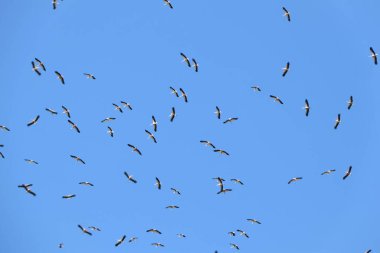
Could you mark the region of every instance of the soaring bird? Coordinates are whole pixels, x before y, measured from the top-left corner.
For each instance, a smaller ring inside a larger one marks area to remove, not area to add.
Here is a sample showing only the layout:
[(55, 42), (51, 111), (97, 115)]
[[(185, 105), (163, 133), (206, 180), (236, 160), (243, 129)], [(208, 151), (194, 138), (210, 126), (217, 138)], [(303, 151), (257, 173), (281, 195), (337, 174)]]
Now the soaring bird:
[(91, 79), (96, 80), (95, 76), (91, 74), (87, 73), (84, 73), (85, 76), (89, 79)]
[(169, 116), (170, 118), (170, 120), (172, 123), (176, 115), (175, 109), (176, 108), (172, 107), (172, 110)]
[(239, 229), (237, 229), (237, 232), (241, 233), (239, 234), (246, 237), (247, 238), (249, 238), (249, 236), (246, 232)]
[(371, 46), (370, 49), (371, 55), (370, 56), (373, 60), (375, 65), (377, 65), (377, 55), (373, 48)]
[(337, 119), (335, 121), (334, 129), (338, 129), (337, 128), (339, 125), (341, 121), (341, 117), (340, 114), (338, 114)]
[(280, 103), (280, 104), (284, 104), (280, 98), (276, 96), (272, 95), (269, 96), (275, 100), (273, 101)]
[(173, 7), (170, 1), (168, 0), (163, 0), (165, 5), (169, 6), (171, 10), (172, 8), (173, 10)]
[(234, 236), (232, 237), (236, 236), (235, 232), (231, 231), (227, 233), (229, 234), (227, 235)]
[(86, 164), (84, 160), (83, 161), (80, 157), (73, 155), (71, 155), (69, 156), (78, 162), (83, 163), (81, 164)]
[(171, 89), (171, 93), (175, 95), (177, 97), (179, 97), (179, 95), (176, 89), (170, 86), (169, 88)]
[(180, 207), (175, 205), (170, 205), (165, 207), (167, 208), (165, 209), (177, 209)]
[(39, 163), (37, 161), (29, 159), (24, 159), (25, 162), (32, 164), (38, 165)]
[(117, 110), (121, 113), (123, 113), (123, 111), (121, 107), (114, 103), (111, 104), (115, 107), (115, 110)]
[(92, 233), (90, 232), (86, 229), (80, 225), (78, 223), (78, 227), (82, 230), (82, 232), (87, 234), (91, 236), (92, 236)]
[(128, 180), (136, 184), (137, 182), (138, 181), (131, 176), (133, 175), (130, 175), (126, 172), (124, 172), (124, 174), (127, 178)]
[(150, 125), (152, 125), (155, 132), (157, 132), (157, 127), (158, 123), (155, 118), (155, 116), (152, 116), (152, 124)]
[(104, 119), (100, 122), (102, 123), (115, 120), (117, 118), (112, 117), (108, 117)]
[(223, 124), (230, 123), (239, 119), (236, 117), (232, 117), (234, 118), (229, 118), (223, 122)]
[(4, 130), (5, 131), (9, 131), (11, 130), (7, 127), (3, 125), (0, 125), (0, 129)]
[(40, 117), (38, 114), (33, 120), (28, 123), (27, 124), (28, 127), (33, 125), (36, 124)]
[(186, 235), (181, 233), (179, 233), (176, 235), (180, 238), (186, 238)]
[(308, 116), (309, 114), (310, 108), (309, 103), (307, 99), (305, 99), (305, 106), (304, 107), (305, 111), (305, 115)]
[(235, 248), (235, 249), (239, 250), (239, 246), (236, 244), (230, 243), (231, 247), (231, 248)]
[(149, 229), (145, 232), (155, 233), (158, 234), (163, 234), (157, 229)]
[(63, 75), (62, 75), (57, 71), (55, 71), (55, 75), (56, 74), (58, 78), (64, 86), (65, 82)]
[(161, 243), (156, 243), (158, 242), (154, 243), (151, 243), (152, 246), (159, 247), (163, 247), (165, 246)]
[(253, 86), (251, 87), (254, 91), (261, 92), (261, 88), (258, 86)]
[(85, 181), (83, 182), (78, 183), (81, 185), (89, 186), (93, 187), (95, 185), (89, 182)]
[(174, 194), (179, 195), (181, 195), (180, 191), (176, 190), (178, 189), (172, 188), (171, 189), (171, 190)]
[(286, 74), (288, 73), (290, 65), (290, 62), (287, 62), (286, 67), (283, 68), (283, 72), (282, 76), (285, 77)]
[(4, 159), (5, 157), (1, 151), (0, 153), (0, 157)]
[(181, 96), (179, 97), (184, 97), (184, 101), (187, 103), (188, 102), (188, 98), (185, 92), (182, 88), (180, 88)]
[(114, 135), (114, 133), (112, 128), (108, 126), (107, 128), (108, 128), (107, 132), (112, 138)]
[(128, 145), (132, 150), (132, 152), (136, 152), (137, 153), (141, 156), (142, 154), (140, 150), (131, 144), (128, 144)]
[(349, 166), (348, 170), (346, 171), (344, 176), (343, 179), (344, 180), (351, 175), (352, 166)]
[(217, 178), (212, 178), (213, 180), (217, 180), (218, 184), (216, 184), (222, 188), (223, 188), (223, 182), (226, 180), (220, 177), (215, 177)]
[(370, 249), (365, 252), (366, 253), (371, 253), (373, 251)]
[(233, 190), (231, 189), (223, 189), (218, 192), (217, 193), (217, 194), (230, 192)]
[(209, 146), (213, 148), (213, 149), (217, 148), (209, 141), (205, 140), (201, 140), (200, 143), (205, 144), (207, 146)]
[(46, 71), (46, 67), (45, 67), (44, 63), (37, 58), (35, 58), (36, 61), (41, 68), (45, 71)]
[(53, 3), (53, 9), (56, 10), (58, 4), (58, 0), (53, 0), (52, 5)]
[(283, 11), (285, 12), (284, 15), (285, 16), (286, 16), (288, 21), (290, 22), (291, 21), (291, 17), (289, 12), (288, 11), (285, 7), (282, 7)]
[(158, 189), (161, 190), (161, 184), (160, 180), (156, 177), (155, 180), (156, 180), (155, 187), (156, 185)]
[(67, 115), (68, 118), (71, 118), (70, 110), (64, 106), (61, 106), (63, 110), (63, 113)]
[(36, 196), (36, 192), (35, 194), (34, 192), (30, 190), (30, 186), (31, 187), (34, 185), (32, 184), (21, 184), (23, 185), (18, 185), (19, 188), (23, 188), (26, 192), (34, 196)]
[(102, 230), (97, 227), (93, 226), (92, 226), (87, 227), (93, 231), (101, 232), (100, 231)]
[(64, 244), (62, 243), (61, 243), (57, 246), (60, 248), (64, 248)]
[(57, 115), (58, 113), (58, 112), (54, 110), (49, 108), (45, 108), (45, 110), (53, 115)]
[(288, 182), (289, 185), (290, 183), (295, 182), (304, 178), (301, 177), (297, 177), (290, 179)]
[(243, 185), (245, 184), (240, 180), (238, 179), (230, 179), (230, 181), (231, 181), (238, 184)]
[(183, 58), (183, 62), (186, 62), (189, 68), (190, 67), (191, 67), (190, 61), (188, 57), (183, 53), (180, 53), (180, 54), (182, 57)]
[(198, 73), (199, 67), (199, 66), (195, 59), (193, 57), (192, 61), (193, 63), (192, 67), (194, 67), (196, 73), (197, 71)]
[(153, 143), (157, 143), (155, 136), (149, 131), (147, 130), (144, 131), (148, 134), (149, 138), (150, 138), (155, 142)]
[(261, 222), (255, 219), (250, 218), (246, 220), (249, 222), (254, 223), (255, 223), (260, 225), (261, 223)]
[(348, 107), (348, 110), (350, 110), (352, 106), (354, 101), (353, 100), (353, 96), (350, 96), (350, 97), (347, 103), (348, 105), (347, 109)]
[(119, 239), (118, 239), (115, 245), (115, 247), (119, 246), (122, 242), (123, 243), (126, 237), (126, 235), (124, 235)]
[(41, 73), (38, 69), (38, 66), (35, 65), (34, 61), (31, 62), (32, 66), (32, 70), (37, 74), (38, 74), (40, 77)]
[(214, 112), (217, 116), (218, 119), (222, 118), (221, 117), (221, 111), (219, 107), (217, 105), (216, 107), (216, 111)]
[(137, 237), (134, 237), (130, 238), (128, 242), (130, 243), (138, 239)]
[(214, 152), (220, 153), (220, 154), (229, 156), (229, 153), (224, 150), (219, 149), (215, 149)]
[(61, 197), (64, 199), (70, 199), (76, 197), (76, 195), (74, 194), (69, 194), (71, 195), (65, 195)]
[(332, 173), (336, 171), (335, 169), (330, 169), (332, 170), (328, 170), (321, 173), (321, 175), (327, 175)]
[(124, 107), (130, 109), (128, 110), (133, 110), (132, 105), (129, 103), (124, 101), (120, 101), (120, 102)]
[(76, 124), (69, 119), (68, 122), (72, 127), (74, 129), (78, 132), (76, 133), (80, 133), (80, 130)]

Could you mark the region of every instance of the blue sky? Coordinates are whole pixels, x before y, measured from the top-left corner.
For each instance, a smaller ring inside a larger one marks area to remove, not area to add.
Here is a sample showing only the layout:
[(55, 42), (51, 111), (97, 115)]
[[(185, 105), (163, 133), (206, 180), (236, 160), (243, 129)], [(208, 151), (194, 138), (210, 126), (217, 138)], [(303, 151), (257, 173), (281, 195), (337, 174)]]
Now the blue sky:
[[(0, 124), (11, 128), (10, 132), (0, 131), (0, 142), (5, 159), (0, 159), (0, 191), (2, 224), (0, 228), (0, 252), (140, 252), (214, 252), (234, 252), (229, 243), (238, 243), (241, 252), (363, 252), (368, 249), (380, 250), (379, 228), (380, 222), (378, 151), (380, 119), (378, 102), (380, 71), (370, 58), (369, 46), (380, 52), (378, 1), (238, 1), (172, 1), (174, 9), (170, 9), (160, 1), (61, 1), (54, 12), (50, 1), (15, 1), (5, 0), (0, 2), (0, 25), (3, 35), (0, 44), (2, 53), (0, 82), (2, 86)], [(226, 179), (240, 178), (245, 186), (226, 181), (226, 187), (234, 190), (224, 195), (217, 195), (218, 188), (211, 178), (220, 176)], [(180, 51), (199, 62), (200, 70), (196, 73), (181, 63)], [(36, 56), (46, 64), (47, 72), (38, 77), (31, 69), (31, 62)], [(151, 131), (151, 115), (158, 120), (157, 145), (148, 139), (144, 129)], [(82, 129), (80, 135), (71, 129), (61, 109), (62, 104), (70, 109), (73, 121)], [(219, 155), (198, 142), (204, 138), (230, 153), (229, 157)], [(185, 89), (189, 98), (188, 104), (170, 94), (169, 86)], [(238, 121), (225, 125), (214, 116), (215, 106), (220, 106), (223, 118), (239, 117)], [(122, 100), (131, 103), (134, 109), (121, 114), (111, 105)], [(91, 237), (79, 232), (77, 224), (102, 228)], [(129, 238), (135, 236), (139, 238), (134, 244), (125, 243), (115, 249), (114, 244), (124, 234)], [(244, 229), (252, 238), (229, 237), (226, 232)], [(16, 186), (25, 183), (33, 183), (34, 198)], [(306, 118), (302, 109), (306, 97), (311, 104), (310, 116)], [(62, 86), (54, 74), (55, 69), (65, 76), (66, 85)], [(349, 165), (353, 165), (352, 176), (343, 182), (342, 177)], [(125, 170), (139, 181), (135, 186), (124, 177)], [(333, 127), (338, 112), (342, 114), (342, 123), (336, 131)], [(136, 146), (144, 153), (141, 157), (128, 148), (128, 142)], [(69, 155), (78, 155), (87, 162), (83, 166), (71, 159)], [(275, 104), (269, 97), (270, 93), (284, 100), (284, 105)], [(283, 15), (282, 6), (286, 6), (292, 16), (290, 24)], [(25, 125), (37, 115), (42, 116), (37, 124), (29, 128)], [(286, 77), (281, 77), (282, 69), (289, 60), (291, 67)], [(172, 105), (176, 108), (177, 116), (171, 124), (169, 116)], [(349, 112), (346, 107), (350, 94), (354, 97), (354, 105)], [(154, 235), (144, 232), (151, 228), (158, 228), (163, 235)], [(45, 111), (46, 106), (57, 110), (60, 115), (52, 116)], [(324, 177), (319, 174), (327, 169), (336, 169), (336, 173)], [(156, 176), (163, 182), (161, 192), (154, 187)], [(79, 185), (80, 181), (91, 181), (95, 186), (91, 188)], [(263, 225), (249, 224), (246, 218), (259, 219)], [(303, 176), (301, 181), (288, 185), (289, 178)], [(67, 194), (77, 194), (76, 198), (67, 201), (60, 197)], [(107, 126), (111, 126), (115, 133), (114, 139), (107, 135)], [(95, 74), (97, 80), (85, 79), (84, 72)], [(116, 117), (115, 122), (99, 123), (105, 117)], [(256, 84), (261, 87), (262, 93), (255, 93), (250, 87)], [(171, 194), (171, 186), (181, 191), (181, 197)], [(152, 248), (153, 241), (165, 244), (165, 248)], [(26, 164), (24, 158), (37, 160), (39, 165)], [(166, 210), (166, 205), (179, 205), (178, 210)], [(177, 233), (187, 234), (185, 239), (175, 237)], [(65, 249), (57, 248), (62, 241)]]

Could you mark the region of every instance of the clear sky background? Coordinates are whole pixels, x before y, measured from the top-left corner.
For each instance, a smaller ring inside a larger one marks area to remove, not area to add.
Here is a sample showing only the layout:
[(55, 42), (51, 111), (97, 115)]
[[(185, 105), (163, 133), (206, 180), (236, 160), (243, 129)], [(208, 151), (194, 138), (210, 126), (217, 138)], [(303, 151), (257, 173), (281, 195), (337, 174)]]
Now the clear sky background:
[[(356, 1), (349, 0), (315, 1), (172, 1), (174, 9), (170, 9), (159, 0), (153, 1), (60, 1), (57, 10), (53, 11), (50, 1), (2, 0), (0, 4), (1, 51), (0, 70), (0, 124), (11, 128), (10, 132), (0, 131), (0, 150), (6, 157), (0, 160), (0, 195), (1, 201), (0, 252), (14, 253), (23, 252), (185, 252), (234, 252), (229, 243), (238, 243), (241, 252), (307, 252), (311, 253), (380, 251), (379, 152), (380, 130), (379, 104), (380, 70), (369, 56), (369, 46), (380, 52), (380, 2), (376, 0)], [(197, 60), (200, 66), (198, 74), (181, 62), (180, 51)], [(38, 76), (30, 69), (34, 56), (46, 63), (47, 71)], [(152, 130), (151, 115), (158, 120), (157, 145), (148, 139), (144, 129)], [(198, 142), (204, 138), (230, 153), (229, 157), (219, 155)], [(225, 177), (227, 188), (233, 188), (231, 193), (217, 195), (218, 188), (212, 177)], [(80, 135), (71, 129), (61, 108), (62, 104), (71, 110), (72, 119), (81, 129)], [(189, 104), (170, 94), (169, 85), (187, 92)], [(133, 110), (120, 113), (111, 105), (122, 100), (132, 103)], [(140, 238), (134, 243), (125, 243), (115, 249), (114, 244), (123, 234)], [(80, 232), (77, 224), (102, 228), (91, 237)], [(252, 238), (230, 237), (226, 233), (238, 229), (245, 230)], [(25, 183), (33, 183), (34, 198), (16, 186)], [(55, 69), (65, 76), (66, 85), (62, 86), (54, 74)], [(308, 119), (302, 109), (306, 97), (311, 107)], [(144, 153), (141, 157), (128, 148), (128, 142), (136, 146)], [(168, 120), (172, 105), (178, 112), (173, 124)], [(287, 61), (292, 64), (285, 79), (280, 75)], [(342, 113), (342, 123), (336, 131), (333, 127), (338, 113)], [(42, 116), (37, 124), (29, 128), (25, 125), (37, 115)], [(351, 177), (343, 182), (342, 178), (349, 165), (353, 166)], [(69, 155), (78, 155), (86, 161), (86, 166), (75, 162)], [(284, 106), (273, 102), (269, 94), (278, 95), (284, 102)], [(292, 13), (290, 24), (283, 15), (282, 5)], [(217, 104), (222, 110), (222, 120), (218, 120), (213, 113)], [(125, 178), (125, 170), (138, 180), (136, 186)], [(346, 103), (351, 94), (354, 98), (354, 106), (348, 112)], [(238, 177), (246, 184), (242, 187), (227, 180)], [(239, 117), (238, 121), (228, 124), (221, 124), (227, 117)], [(154, 187), (156, 176), (163, 182), (161, 192)], [(76, 198), (67, 201), (61, 198), (64, 194), (77, 194)], [(145, 233), (150, 228), (158, 228), (163, 235)], [(247, 223), (246, 218), (257, 218), (263, 225)], [(289, 178), (303, 176), (301, 181), (288, 185)], [(46, 106), (60, 112), (54, 117), (45, 110)], [(85, 79), (84, 72), (93, 73), (98, 80)], [(79, 186), (80, 181), (91, 181), (95, 187)], [(114, 139), (107, 135), (107, 126), (111, 126), (115, 133)], [(250, 87), (256, 84), (261, 87), (262, 93), (255, 93)], [(335, 174), (320, 176), (327, 169), (337, 169)], [(152, 242), (164, 243), (166, 248), (153, 248)], [(25, 158), (37, 160), (39, 165), (26, 164)], [(117, 117), (113, 122), (99, 123), (106, 117)], [(176, 187), (183, 195), (177, 196), (169, 190)], [(164, 209), (168, 205), (179, 205), (177, 210)], [(176, 233), (186, 234), (188, 238), (177, 238)], [(60, 242), (66, 244), (64, 249), (57, 248)]]

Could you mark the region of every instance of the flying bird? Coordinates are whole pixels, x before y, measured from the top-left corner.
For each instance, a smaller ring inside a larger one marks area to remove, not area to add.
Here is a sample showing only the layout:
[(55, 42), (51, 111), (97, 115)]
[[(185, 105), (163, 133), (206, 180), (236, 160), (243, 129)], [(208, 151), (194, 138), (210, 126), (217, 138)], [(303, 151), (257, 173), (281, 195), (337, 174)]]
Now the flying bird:
[(84, 162), (85, 161), (80, 158), (80, 157), (73, 155), (71, 155), (69, 156), (78, 162), (82, 163), (83, 164), (87, 164)]
[(159, 230), (155, 229), (149, 229), (145, 232), (155, 233), (158, 234), (162, 234)]
[(286, 67), (283, 68), (283, 72), (282, 76), (285, 77), (286, 74), (288, 73), (290, 65), (290, 62), (287, 62)]
[(223, 122), (223, 124), (230, 123), (239, 119), (236, 117), (233, 118), (229, 118)]
[(36, 196), (36, 192), (35, 194), (34, 192), (30, 190), (30, 186), (31, 187), (34, 185), (32, 184), (21, 184), (23, 185), (18, 185), (19, 188), (23, 188), (26, 192), (34, 196)]
[(90, 232), (86, 229), (80, 225), (78, 223), (78, 227), (82, 230), (82, 232), (87, 234), (91, 236), (92, 236), (92, 233)]
[(38, 165), (39, 163), (37, 161), (29, 159), (24, 159), (25, 162), (32, 164)]
[(292, 183), (300, 180), (304, 178), (301, 177), (297, 177), (290, 179), (288, 182), (288, 184), (291, 184)]
[(223, 150), (219, 149), (215, 149), (214, 152), (217, 152), (223, 155), (225, 155), (229, 156), (229, 153)]
[(65, 195), (61, 197), (64, 199), (70, 199), (76, 197), (76, 195), (74, 194), (69, 194), (71, 195)]
[(243, 185), (245, 184), (240, 180), (238, 179), (230, 179), (230, 181), (231, 181), (238, 184)]
[(147, 130), (144, 131), (148, 134), (149, 138), (150, 138), (155, 142), (153, 143), (157, 143), (155, 136), (149, 131)]
[(176, 190), (178, 189), (172, 188), (171, 189), (171, 190), (174, 194), (179, 195), (181, 195), (180, 191)]
[(1, 151), (0, 153), (0, 157), (4, 159), (5, 159), (5, 157)]
[(172, 8), (173, 10), (173, 7), (170, 1), (168, 0), (163, 0), (165, 5), (169, 6), (171, 10)]
[(205, 144), (207, 146), (209, 146), (213, 148), (213, 149), (217, 148), (209, 141), (205, 140), (201, 140), (200, 143)]
[(158, 123), (155, 118), (156, 117), (152, 116), (152, 124), (150, 125), (152, 125), (155, 132), (157, 132), (157, 127)]
[(181, 96), (179, 97), (184, 97), (184, 101), (187, 103), (188, 102), (188, 98), (186, 94), (182, 88), (180, 88)]
[(128, 103), (124, 101), (120, 101), (120, 102), (124, 107), (130, 109), (128, 110), (133, 110), (133, 109), (130, 103)]
[(95, 76), (91, 74), (87, 73), (84, 73), (85, 76), (89, 79), (91, 79), (96, 80)]
[(252, 223), (255, 223), (260, 225), (261, 223), (261, 222), (255, 219), (250, 219), (252, 218), (246, 220)]
[(72, 129), (74, 129), (78, 132), (76, 133), (80, 133), (80, 130), (77, 125), (70, 120), (68, 120), (68, 122), (72, 127)]
[(92, 226), (88, 227), (88, 228), (94, 231), (100, 232), (102, 230), (100, 229), (99, 228), (94, 226)]
[(189, 68), (190, 66), (191, 68), (190, 60), (189, 59), (185, 54), (181, 53), (179, 54), (182, 56), (183, 60), (183, 62), (186, 62)]
[(227, 235), (234, 236), (232, 237), (236, 236), (235, 232), (231, 231), (227, 233), (229, 234)]
[(60, 248), (64, 248), (64, 244), (62, 243), (61, 243), (57, 246)]
[(35, 66), (35, 65), (34, 61), (31, 62), (32, 66), (32, 70), (37, 74), (38, 74), (40, 77), (41, 73), (38, 69), (38, 66)]
[(29, 127), (33, 125), (36, 124), (40, 117), (38, 114), (34, 119), (27, 124), (28, 128)]
[(254, 91), (261, 92), (261, 88), (258, 86), (253, 86), (251, 87)]
[(124, 235), (119, 239), (118, 239), (115, 245), (115, 247), (119, 246), (122, 242), (123, 243), (126, 237), (126, 235)]
[(60, 81), (61, 81), (61, 82), (64, 86), (65, 82), (64, 77), (57, 71), (55, 71), (55, 73)]
[(113, 103), (112, 105), (114, 106), (116, 110), (117, 110), (121, 113), (123, 113), (123, 111), (121, 107), (116, 104)]
[(49, 108), (45, 108), (45, 110), (53, 115), (57, 115), (58, 113), (58, 112), (54, 110)]
[(108, 126), (107, 128), (108, 128), (107, 132), (112, 138), (114, 135), (114, 133), (112, 128)]
[(58, 4), (58, 0), (53, 0), (52, 5), (53, 3), (53, 9), (56, 10)]
[(333, 170), (328, 170), (321, 173), (321, 175), (327, 175), (332, 173), (336, 171), (335, 169), (331, 169)]
[(218, 119), (222, 118), (221, 117), (221, 111), (217, 105), (216, 107), (216, 111), (214, 112), (217, 116)]
[(141, 156), (142, 154), (140, 150), (131, 144), (128, 144), (128, 145), (132, 150), (132, 152), (136, 152), (137, 153)]
[(186, 238), (186, 235), (181, 233), (180, 233), (176, 235), (180, 238)]
[(239, 229), (237, 229), (237, 232), (239, 232), (241, 236), (246, 236), (244, 237), (249, 238), (249, 236), (246, 232)]
[(104, 119), (100, 122), (102, 123), (112, 121), (116, 119), (117, 118), (110, 117), (108, 117)]
[(37, 58), (35, 58), (36, 61), (41, 68), (42, 66), (42, 68), (46, 73), (46, 68), (43, 62), (41, 61)]
[(64, 106), (62, 106), (63, 112), (63, 113), (67, 115), (68, 118), (71, 118), (70, 110), (68, 109)]
[(165, 209), (177, 209), (180, 207), (175, 205), (170, 205), (165, 207), (167, 208)]
[(176, 108), (172, 107), (172, 110), (169, 116), (170, 118), (170, 120), (172, 123), (176, 115), (175, 109)]
[(370, 49), (371, 55), (370, 56), (373, 60), (375, 65), (377, 65), (377, 55), (373, 48), (371, 46)]
[(350, 110), (352, 106), (354, 101), (353, 100), (353, 96), (350, 96), (348, 103), (347, 101), (348, 107), (347, 106), (348, 110)]
[(5, 131), (9, 131), (11, 130), (7, 127), (3, 125), (0, 125), (0, 129), (4, 130)]
[(291, 21), (291, 17), (289, 12), (288, 11), (285, 7), (282, 7), (283, 11), (285, 12), (284, 15), (285, 16), (286, 16), (288, 21), (290, 22)]
[(161, 190), (161, 184), (160, 180), (156, 177), (155, 180), (156, 180), (155, 187), (156, 185), (158, 189)]
[(235, 248), (235, 249), (239, 250), (239, 246), (236, 244), (230, 243), (231, 247), (231, 248)]
[(282, 101), (279, 97), (272, 95), (269, 96), (274, 99), (274, 101), (279, 103), (282, 104), (284, 103)]
[(340, 114), (338, 114), (337, 119), (335, 121), (334, 129), (338, 129), (337, 128), (339, 125), (341, 121), (341, 117)]
[(165, 246), (161, 243), (151, 243), (152, 246), (160, 247), (164, 247)]
[(78, 184), (82, 185), (89, 186), (93, 187), (94, 185), (92, 183), (88, 182), (84, 181), (86, 182), (81, 182)]
[(124, 174), (127, 178), (128, 180), (136, 184), (137, 182), (138, 181), (131, 176), (133, 175), (130, 175), (126, 172), (124, 172)]
[(309, 114), (310, 108), (309, 103), (307, 99), (305, 99), (305, 106), (304, 106), (306, 118)]
[(172, 87), (168, 87), (171, 89), (171, 93), (175, 95), (177, 97), (179, 97), (179, 95), (177, 91), (177, 90)]
[(350, 166), (347, 171), (346, 171), (344, 176), (343, 179), (344, 180), (351, 175), (352, 166)]
[(217, 194), (230, 192), (233, 190), (231, 189), (223, 189), (218, 192), (217, 193)]
[(138, 239), (137, 237), (134, 237), (130, 238), (128, 242), (130, 243)]
[(199, 67), (199, 66), (195, 59), (193, 57), (192, 61), (193, 63), (192, 67), (194, 67), (196, 73), (197, 71), (198, 73)]

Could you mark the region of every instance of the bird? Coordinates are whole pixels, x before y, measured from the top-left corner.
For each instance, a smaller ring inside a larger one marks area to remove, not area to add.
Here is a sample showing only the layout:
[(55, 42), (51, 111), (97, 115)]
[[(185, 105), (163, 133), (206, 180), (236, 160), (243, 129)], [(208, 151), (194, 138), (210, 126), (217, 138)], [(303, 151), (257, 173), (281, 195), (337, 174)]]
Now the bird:
[(60, 248), (64, 248), (64, 244), (62, 243), (61, 243), (57, 246)]
[(239, 234), (246, 237), (247, 238), (249, 238), (249, 236), (246, 232), (239, 229), (237, 229), (237, 232), (241, 233)]
[(181, 96), (179, 97), (184, 97), (184, 101), (187, 103), (188, 102), (188, 98), (186, 94), (182, 88), (180, 88)]
[(3, 153), (1, 151), (0, 153), (0, 157), (4, 159), (5, 159), (5, 157)]
[(81, 164), (86, 164), (84, 160), (83, 161), (80, 157), (73, 155), (71, 155), (69, 156), (78, 162), (83, 163)]
[(0, 144), (0, 147), (4, 147), (4, 145), (2, 144)]
[(332, 173), (336, 171), (335, 169), (330, 169), (332, 170), (328, 170), (321, 173), (321, 175), (327, 175)]
[(58, 112), (54, 110), (49, 108), (45, 108), (45, 110), (53, 115), (57, 115), (58, 113)]
[(61, 81), (61, 82), (64, 86), (65, 82), (64, 77), (57, 71), (55, 71), (55, 73), (60, 81)]
[(254, 91), (261, 92), (261, 88), (258, 86), (253, 86), (251, 87)]
[(164, 247), (165, 246), (161, 243), (151, 243), (152, 246), (160, 247)]
[(130, 238), (128, 242), (130, 243), (138, 239), (137, 237), (134, 237)]
[(128, 180), (136, 184), (137, 182), (138, 181), (131, 176), (133, 175), (130, 175), (126, 172), (124, 172), (124, 174), (127, 178)]
[(158, 189), (161, 190), (161, 184), (160, 180), (156, 177), (155, 180), (156, 180), (155, 187), (156, 185)]
[(116, 111), (117, 110), (121, 113), (123, 113), (123, 111), (121, 107), (114, 103), (111, 104), (115, 107)]
[(236, 117), (233, 118), (229, 118), (223, 122), (223, 124), (230, 123), (239, 119)]
[(217, 180), (218, 184), (216, 185), (223, 187), (223, 182), (226, 180), (220, 177), (215, 177), (217, 178), (212, 178), (213, 180)]
[(119, 246), (122, 242), (123, 243), (126, 237), (126, 235), (124, 235), (119, 239), (118, 239), (115, 245), (115, 247)]
[(183, 53), (180, 53), (180, 54), (182, 57), (183, 58), (183, 62), (186, 62), (189, 68), (190, 67), (191, 67), (190, 61), (188, 57)]
[(152, 125), (155, 132), (157, 132), (157, 127), (158, 123), (155, 118), (155, 116), (152, 116), (152, 124), (150, 125)]
[(229, 156), (229, 153), (224, 150), (218, 149), (216, 149), (213, 151), (219, 153), (223, 155), (223, 154)]
[(365, 252), (366, 253), (371, 253), (373, 251), (370, 249)]
[(285, 77), (286, 74), (288, 73), (290, 65), (290, 62), (287, 62), (286, 67), (283, 68), (283, 72), (282, 76)]
[(181, 233), (179, 233), (176, 235), (180, 238), (186, 238), (186, 235)]
[(231, 247), (231, 248), (235, 248), (235, 249), (239, 250), (239, 246), (236, 244), (230, 243)]
[(290, 179), (288, 182), (288, 184), (292, 184), (290, 183), (298, 181), (304, 178), (301, 177), (297, 177)]
[(130, 103), (128, 103), (124, 101), (120, 101), (120, 102), (124, 107), (130, 109), (128, 110), (133, 110), (133, 109)]
[(167, 208), (165, 209), (177, 209), (180, 207), (175, 205), (170, 205), (165, 207)]
[(82, 232), (87, 234), (91, 236), (92, 236), (92, 233), (90, 232), (86, 229), (80, 225), (79, 224), (77, 225), (82, 231)]
[(72, 127), (74, 129), (78, 132), (76, 133), (80, 133), (80, 130), (76, 124), (74, 123), (69, 119), (68, 122)]
[(170, 9), (173, 9), (173, 7), (170, 1), (168, 0), (163, 0), (165, 4), (166, 5), (170, 7)]
[(89, 226), (88, 228), (94, 231), (100, 232), (102, 230), (97, 227), (93, 226)]
[(216, 107), (216, 111), (214, 112), (217, 116), (218, 119), (222, 118), (221, 117), (221, 111), (219, 107), (217, 105)]
[(149, 131), (147, 130), (144, 131), (148, 134), (149, 138), (150, 138), (155, 142), (153, 143), (157, 143), (155, 136)]
[(40, 117), (40, 115), (37, 115), (33, 120), (28, 123), (27, 124), (28, 128), (29, 127), (33, 125), (36, 124)]
[(197, 71), (198, 73), (199, 67), (199, 66), (195, 59), (193, 57), (192, 61), (193, 63), (192, 67), (194, 67), (196, 73)]
[(102, 123), (115, 120), (117, 118), (112, 117), (108, 117), (104, 119), (100, 122)]
[(96, 80), (95, 76), (91, 74), (87, 73), (84, 73), (85, 76), (89, 79), (91, 79)]
[(82, 185), (89, 186), (93, 187), (95, 185), (89, 182), (84, 181), (86, 182), (81, 182), (78, 184)]
[(177, 90), (170, 86), (169, 88), (171, 89), (171, 93), (175, 95), (177, 97), (179, 97), (179, 95), (177, 91)]
[(0, 129), (4, 130), (5, 131), (9, 131), (11, 130), (7, 127), (3, 125), (0, 125)]
[(286, 16), (288, 21), (290, 22), (291, 21), (291, 17), (289, 12), (288, 11), (285, 7), (282, 7), (283, 11), (285, 12), (284, 15), (285, 16)]
[(181, 195), (180, 191), (176, 190), (178, 189), (172, 188), (171, 189), (171, 190), (174, 194), (179, 195)]
[(29, 159), (24, 159), (25, 162), (32, 164), (38, 165), (39, 163), (37, 161)]
[(207, 146), (209, 146), (213, 148), (213, 149), (217, 148), (209, 141), (205, 140), (201, 140), (200, 143), (202, 143), (206, 145)]
[(128, 144), (128, 145), (132, 150), (132, 152), (136, 152), (137, 153), (141, 156), (142, 156), (142, 154), (140, 150), (131, 144)]
[(335, 121), (334, 129), (338, 129), (337, 128), (339, 125), (341, 121), (341, 116), (342, 115), (338, 114), (337, 119)]
[(70, 110), (65, 107), (66, 106), (61, 106), (63, 110), (63, 113), (67, 115), (68, 118), (71, 118)]
[(70, 199), (76, 197), (76, 195), (74, 194), (69, 194), (71, 195), (65, 195), (61, 197), (64, 199)]
[(249, 222), (259, 224), (259, 225), (262, 224), (261, 222), (255, 219), (250, 218), (246, 220), (249, 221)]
[(58, 4), (58, 0), (53, 0), (52, 5), (53, 3), (53, 9), (56, 10)]
[(346, 171), (344, 177), (343, 175), (343, 180), (344, 180), (351, 175), (352, 166), (349, 166), (348, 170)]
[(23, 188), (26, 192), (34, 196), (36, 196), (36, 192), (35, 194), (34, 192), (30, 190), (30, 186), (31, 187), (34, 185), (32, 184), (21, 184), (23, 185), (18, 185), (19, 188)]
[(348, 104), (347, 109), (350, 110), (352, 106), (354, 101), (353, 100), (353, 96), (350, 96), (349, 101), (346, 103)]
[(42, 68), (46, 73), (46, 68), (43, 62), (41, 61), (37, 58), (35, 58), (35, 60), (38, 64), (41, 68), (42, 66)]
[(236, 236), (235, 232), (231, 231), (227, 233), (229, 234), (227, 235), (234, 236), (232, 237)]
[(175, 109), (176, 108), (172, 107), (172, 110), (169, 116), (170, 118), (170, 120), (172, 123), (176, 115)]
[(108, 126), (108, 128), (107, 126), (108, 130), (107, 132), (112, 138), (114, 135), (114, 133), (112, 128)]
[(275, 100), (273, 101), (280, 103), (280, 104), (284, 104), (280, 98), (276, 96), (272, 95), (269, 96)]
[(310, 108), (309, 103), (307, 99), (305, 99), (305, 106), (304, 106), (306, 118), (309, 114)]
[(377, 65), (377, 55), (373, 48), (371, 46), (370, 49), (371, 55), (370, 56), (373, 60), (375, 65)]
[(158, 234), (163, 234), (157, 229), (149, 229), (145, 232), (155, 233)]
[(32, 69), (36, 74), (40, 76), (41, 74), (42, 73), (38, 70), (38, 66), (35, 65), (34, 61), (31, 62), (32, 66)]
[(231, 189), (222, 189), (218, 192), (217, 193), (217, 194), (230, 192), (233, 190)]
[(237, 179), (230, 179), (230, 181), (240, 184), (240, 185), (244, 185), (244, 184), (241, 180)]

